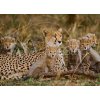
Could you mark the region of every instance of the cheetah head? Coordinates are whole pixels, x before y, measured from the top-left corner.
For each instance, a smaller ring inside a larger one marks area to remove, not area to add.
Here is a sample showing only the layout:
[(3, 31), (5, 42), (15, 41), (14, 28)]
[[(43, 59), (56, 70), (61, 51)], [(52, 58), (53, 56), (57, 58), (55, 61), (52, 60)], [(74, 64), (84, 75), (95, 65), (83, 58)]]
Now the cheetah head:
[(79, 42), (80, 44), (79, 40), (75, 39), (69, 39), (67, 42), (67, 46), (68, 50), (72, 53), (76, 53), (79, 49)]
[(91, 47), (95, 47), (97, 44), (97, 39), (96, 35), (92, 33), (89, 33), (85, 36), (89, 38), (88, 39), (90, 42)]
[(13, 51), (16, 45), (16, 41), (15, 38), (7, 36), (3, 37), (0, 39), (0, 40), (4, 49), (9, 51)]
[(62, 29), (61, 28), (59, 29), (55, 32), (51, 33), (53, 32), (49, 32), (46, 30), (43, 31), (45, 38), (45, 42), (46, 46), (57, 47), (59, 47), (62, 43)]
[(89, 33), (88, 34), (81, 38), (80, 39), (80, 46), (81, 50), (87, 50), (91, 48), (91, 47), (95, 47), (97, 43), (97, 36), (96, 38), (95, 34)]

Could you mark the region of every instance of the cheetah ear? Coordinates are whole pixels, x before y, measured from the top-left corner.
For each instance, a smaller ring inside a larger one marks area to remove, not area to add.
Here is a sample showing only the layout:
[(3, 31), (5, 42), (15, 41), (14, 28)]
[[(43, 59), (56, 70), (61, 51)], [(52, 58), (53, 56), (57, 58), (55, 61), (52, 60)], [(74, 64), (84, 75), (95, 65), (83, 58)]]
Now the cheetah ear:
[(60, 28), (59, 27), (58, 32), (62, 33), (62, 28)]
[(43, 30), (43, 36), (45, 36), (46, 37), (48, 33), (48, 31), (47, 30)]

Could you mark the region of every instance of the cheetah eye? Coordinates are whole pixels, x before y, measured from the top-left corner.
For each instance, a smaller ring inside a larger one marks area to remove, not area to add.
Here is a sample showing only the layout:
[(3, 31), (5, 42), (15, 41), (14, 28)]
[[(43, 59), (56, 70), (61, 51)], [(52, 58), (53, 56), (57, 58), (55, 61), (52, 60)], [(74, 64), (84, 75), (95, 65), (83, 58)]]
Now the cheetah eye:
[(59, 36), (62, 37), (62, 35)]
[(54, 37), (56, 37), (56, 34), (53, 34), (55, 35), (51, 35)]
[(58, 35), (55, 34), (54, 36), (56, 37)]

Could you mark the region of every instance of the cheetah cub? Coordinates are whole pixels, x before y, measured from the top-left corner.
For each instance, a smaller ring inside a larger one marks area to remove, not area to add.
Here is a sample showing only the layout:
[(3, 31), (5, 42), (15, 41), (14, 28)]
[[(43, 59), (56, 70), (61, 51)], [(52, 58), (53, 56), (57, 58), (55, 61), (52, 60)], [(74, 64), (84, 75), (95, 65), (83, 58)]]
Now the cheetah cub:
[(97, 39), (95, 35), (96, 34), (89, 33), (81, 38), (80, 39), (80, 48), (82, 53), (82, 57), (83, 61), (82, 59), (82, 65), (81, 65), (83, 69), (84, 74), (85, 73), (89, 73), (91, 68), (91, 67), (94, 63), (93, 57), (91, 57), (90, 52), (90, 51), (92, 48), (93, 47), (97, 44)]
[(79, 48), (80, 43), (79, 40), (75, 39), (69, 39), (67, 42), (68, 58), (68, 70), (70, 70), (74, 71), (78, 65), (81, 61), (81, 52)]
[[(65, 62), (64, 59), (63, 54), (60, 47), (62, 43), (62, 29), (60, 29), (62, 28), (58, 29), (59, 30), (54, 33), (54, 34), (47, 32), (49, 31), (44, 31), (45, 38), (45, 42), (48, 56), (47, 54), (47, 66), (49, 69), (49, 71), (56, 73), (56, 74), (61, 73), (68, 70), (67, 69), (65, 66)], [(53, 55), (53, 60), (52, 58)]]
[(1, 53), (10, 54), (12, 55), (16, 46), (16, 39), (12, 37), (8, 36), (7, 36), (0, 38), (0, 48), (1, 50), (0, 51)]

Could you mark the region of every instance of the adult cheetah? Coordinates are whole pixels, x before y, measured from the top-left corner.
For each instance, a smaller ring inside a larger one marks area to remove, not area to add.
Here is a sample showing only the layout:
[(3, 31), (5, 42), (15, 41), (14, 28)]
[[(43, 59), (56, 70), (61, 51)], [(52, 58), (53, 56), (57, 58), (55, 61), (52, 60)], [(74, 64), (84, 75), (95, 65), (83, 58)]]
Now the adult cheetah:
[[(36, 53), (28, 54), (24, 54), (20, 56), (9, 55), (1, 54), (0, 57), (0, 78), (3, 79), (18, 79), (22, 78), (27, 75), (32, 76), (36, 68), (43, 68), (43, 71), (45, 71), (45, 68), (48, 67), (48, 62), (47, 64), (48, 57), (51, 60), (54, 65), (49, 67), (51, 71), (52, 68), (56, 69), (55, 68), (55, 66), (57, 62), (58, 59), (57, 58), (61, 57), (61, 58), (63, 57), (59, 56), (61, 54), (60, 49), (61, 48), (59, 48), (62, 42), (61, 39), (62, 41), (62, 36), (60, 36), (61, 32), (61, 30), (56, 31), (54, 34), (52, 34), (47, 32), (43, 32), (45, 33), (45, 49)], [(59, 67), (59, 65), (58, 65), (58, 69), (63, 69), (65, 70), (66, 68)]]

